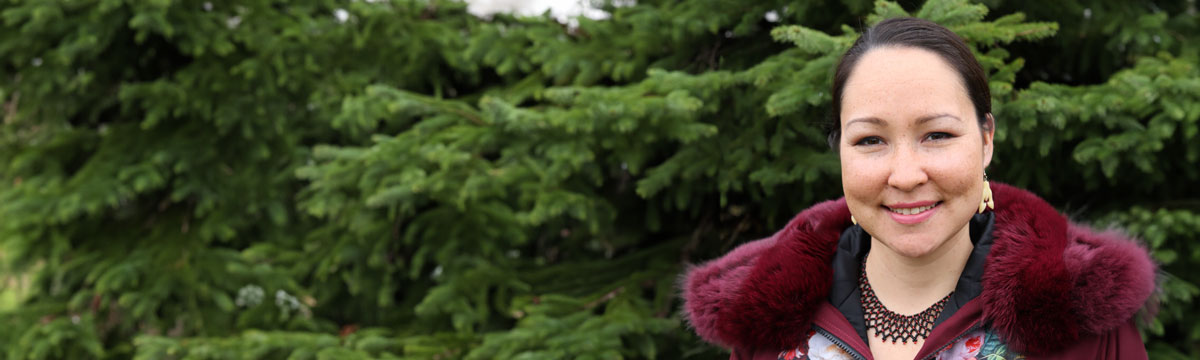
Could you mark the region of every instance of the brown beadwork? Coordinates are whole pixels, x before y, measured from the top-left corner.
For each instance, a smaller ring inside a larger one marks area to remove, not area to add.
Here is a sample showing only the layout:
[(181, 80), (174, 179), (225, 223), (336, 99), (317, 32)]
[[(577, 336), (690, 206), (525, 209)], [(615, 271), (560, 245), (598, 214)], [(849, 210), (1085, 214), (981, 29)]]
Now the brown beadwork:
[(891, 340), (893, 344), (899, 339), (904, 344), (927, 338), (937, 318), (941, 313), (949, 299), (953, 295), (953, 291), (925, 310), (915, 315), (901, 315), (886, 308), (879, 300), (867, 280), (865, 266), (867, 260), (864, 259), (860, 274), (859, 284), (864, 312), (864, 318), (867, 329), (875, 329), (875, 337), (881, 337), (885, 341)]

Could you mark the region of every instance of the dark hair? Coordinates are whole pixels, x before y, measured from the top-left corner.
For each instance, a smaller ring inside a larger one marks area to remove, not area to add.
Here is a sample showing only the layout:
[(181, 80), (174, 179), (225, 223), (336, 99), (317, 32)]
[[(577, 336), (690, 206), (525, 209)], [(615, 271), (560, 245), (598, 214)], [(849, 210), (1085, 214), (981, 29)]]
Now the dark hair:
[(922, 49), (935, 53), (947, 62), (961, 77), (968, 96), (975, 108), (977, 119), (981, 127), (987, 126), (987, 114), (991, 113), (990, 91), (988, 85), (987, 75), (962, 38), (944, 27), (927, 20), (908, 17), (886, 19), (864, 31), (842, 57), (836, 68), (832, 88), (832, 122), (829, 127), (828, 145), (836, 152), (840, 140), (841, 130), (840, 118), (843, 92), (845, 84), (859, 59), (870, 50), (880, 47), (910, 47)]

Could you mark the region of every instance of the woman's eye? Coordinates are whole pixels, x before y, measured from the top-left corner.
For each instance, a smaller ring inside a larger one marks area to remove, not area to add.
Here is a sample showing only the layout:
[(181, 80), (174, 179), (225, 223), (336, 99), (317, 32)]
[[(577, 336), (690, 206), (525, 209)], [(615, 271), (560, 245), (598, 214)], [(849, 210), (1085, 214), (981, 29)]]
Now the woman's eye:
[(857, 141), (854, 145), (858, 146), (861, 145), (878, 145), (883, 143), (881, 138), (874, 136), (868, 136)]
[(954, 137), (951, 134), (943, 132), (935, 132), (927, 135), (927, 139), (932, 140), (943, 140), (948, 139)]

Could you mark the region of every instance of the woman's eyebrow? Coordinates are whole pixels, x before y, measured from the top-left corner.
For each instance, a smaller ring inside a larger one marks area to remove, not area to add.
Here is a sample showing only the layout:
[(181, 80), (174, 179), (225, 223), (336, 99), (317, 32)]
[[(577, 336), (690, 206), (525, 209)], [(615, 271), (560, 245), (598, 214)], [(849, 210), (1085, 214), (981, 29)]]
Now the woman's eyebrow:
[[(926, 122), (941, 118), (950, 118), (958, 121), (962, 121), (960, 118), (954, 115), (946, 113), (938, 113), (936, 114), (926, 115), (917, 119), (916, 124), (922, 124)], [(866, 117), (856, 118), (847, 122), (846, 126), (848, 127), (857, 122), (863, 122), (873, 124), (880, 126), (885, 126), (886, 122), (876, 117), (870, 116)]]
[(863, 122), (873, 124), (880, 126), (886, 125), (884, 121), (876, 117), (863, 117), (857, 118), (851, 120), (847, 122), (846, 127), (848, 127), (853, 124), (857, 122)]
[(917, 119), (916, 124), (922, 124), (926, 122), (941, 118), (951, 118), (955, 120), (962, 121), (960, 118), (954, 115), (946, 113), (940, 113), (938, 114), (934, 114), (923, 116)]

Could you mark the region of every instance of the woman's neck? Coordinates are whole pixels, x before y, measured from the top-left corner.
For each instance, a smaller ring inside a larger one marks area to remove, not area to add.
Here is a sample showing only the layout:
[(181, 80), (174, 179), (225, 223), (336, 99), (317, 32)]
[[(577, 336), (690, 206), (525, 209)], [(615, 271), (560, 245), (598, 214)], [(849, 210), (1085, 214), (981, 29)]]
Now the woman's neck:
[(924, 310), (953, 291), (974, 246), (969, 235), (969, 225), (965, 227), (940, 247), (930, 253), (918, 258), (906, 257), (893, 251), (875, 238), (871, 239), (872, 243), (866, 266), (868, 279), (878, 298), (889, 310), (906, 315), (916, 314)]

